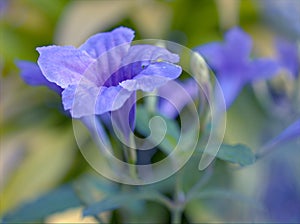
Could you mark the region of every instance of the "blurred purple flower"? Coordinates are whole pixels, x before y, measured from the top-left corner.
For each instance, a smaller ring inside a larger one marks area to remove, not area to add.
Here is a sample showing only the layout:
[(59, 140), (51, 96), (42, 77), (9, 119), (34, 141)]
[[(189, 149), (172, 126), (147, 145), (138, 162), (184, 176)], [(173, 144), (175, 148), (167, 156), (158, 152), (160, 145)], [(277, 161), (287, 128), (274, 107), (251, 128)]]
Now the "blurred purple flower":
[(298, 0), (260, 0), (256, 1), (260, 7), (261, 11), (261, 14), (266, 22), (268, 23), (269, 27), (273, 28), (279, 32), (296, 40), (300, 38), (300, 1)]
[[(266, 179), (266, 186), (263, 192), (262, 201), (267, 211), (268, 216), (272, 222), (281, 223), (300, 223), (300, 215), (299, 211), (300, 205), (300, 182), (299, 175), (297, 175), (298, 163), (294, 164), (291, 156), (297, 158), (298, 150), (289, 153), (286, 150), (281, 152), (285, 154), (275, 154), (271, 161), (268, 175)], [(268, 153), (273, 152), (275, 148), (286, 142), (290, 142), (294, 140), (300, 140), (300, 119), (297, 120), (289, 126), (281, 133), (263, 147), (261, 152), (256, 155), (259, 157), (263, 156)], [(298, 146), (297, 142), (295, 146)], [(298, 149), (293, 147), (292, 147), (294, 149)]]
[[(178, 85), (177, 86), (174, 82), (170, 82), (160, 88), (159, 91), (160, 95), (168, 96), (167, 97), (167, 99), (161, 99), (159, 102), (158, 109), (160, 113), (169, 118), (175, 118), (185, 106), (198, 96), (199, 91), (199, 87), (196, 81), (192, 79), (188, 79), (181, 82), (181, 81), (176, 82)], [(179, 84), (182, 88), (178, 88)]]
[(300, 70), (300, 57), (297, 49), (297, 45), (294, 43), (293, 43), (286, 41), (280, 39), (276, 41), (276, 46), (278, 54), (279, 61), (281, 66), (286, 69), (295, 77), (299, 76)]
[(279, 67), (278, 63), (270, 59), (255, 59), (251, 60), (250, 57), (252, 46), (252, 41), (249, 35), (248, 35), (239, 28), (233, 28), (225, 34), (225, 42), (223, 43), (216, 42), (200, 46), (194, 49), (206, 59), (210, 67), (214, 70), (223, 92), (227, 109), (231, 105), (242, 89), (247, 84), (260, 79), (266, 79), (275, 75)]
[(4, 16), (8, 9), (10, 1), (9, 3), (8, 0), (0, 0), (0, 19), (3, 15)]
[(32, 85), (45, 85), (52, 89), (61, 88), (62, 100), (64, 109), (70, 111), (72, 117), (77, 118), (95, 114), (101, 114), (112, 111), (116, 113), (121, 109), (120, 116), (127, 110), (134, 106), (130, 113), (130, 123), (133, 124), (134, 120), (134, 110), (135, 90), (151, 91), (165, 84), (170, 80), (177, 78), (181, 73), (181, 67), (174, 64), (179, 61), (178, 55), (171, 53), (164, 48), (148, 45), (130, 45), (134, 37), (134, 33), (130, 28), (121, 27), (109, 32), (96, 34), (88, 39), (83, 45), (78, 48), (70, 46), (51, 46), (36, 48), (40, 54), (37, 66), (28, 62), (17, 62), (21, 70), (21, 75), (25, 82)]
[(270, 221), (278, 223), (300, 223), (300, 200), (299, 177), (297, 177), (297, 171), (291, 167), (286, 162), (288, 161), (282, 161), (282, 156), (281, 158), (274, 161), (271, 164), (270, 172), (267, 179), (267, 184), (263, 198), (263, 202), (267, 210)]

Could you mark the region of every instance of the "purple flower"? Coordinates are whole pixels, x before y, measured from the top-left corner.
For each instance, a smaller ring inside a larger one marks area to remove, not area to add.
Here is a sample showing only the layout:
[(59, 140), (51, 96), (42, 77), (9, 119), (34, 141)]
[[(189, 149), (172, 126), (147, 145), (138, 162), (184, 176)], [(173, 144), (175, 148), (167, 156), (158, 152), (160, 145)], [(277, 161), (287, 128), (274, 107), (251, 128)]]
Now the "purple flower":
[(275, 75), (279, 67), (277, 62), (270, 59), (250, 59), (250, 55), (252, 47), (252, 41), (249, 35), (248, 35), (239, 28), (233, 28), (225, 34), (225, 42), (223, 43), (216, 42), (200, 46), (194, 49), (206, 59), (210, 67), (214, 70), (223, 92), (227, 109), (231, 105), (242, 89), (245, 85), (260, 79), (266, 79)]
[(281, 66), (291, 73), (292, 76), (296, 77), (298, 76), (300, 72), (299, 67), (300, 69), (300, 58), (299, 54), (297, 50), (297, 45), (293, 43), (287, 41), (281, 40), (277, 40), (276, 42), (276, 46), (278, 54), (279, 61)]
[(36, 65), (23, 62), (19, 62), (18, 64), (22, 71), (21, 76), (27, 83), (35, 85), (45, 85), (53, 89), (54, 85), (62, 89), (62, 101), (65, 110), (69, 110), (73, 118), (79, 118), (90, 115), (97, 114), (97, 115), (113, 111), (118, 114), (118, 111), (121, 110), (119, 114), (124, 116), (122, 112), (130, 110), (130, 120), (131, 126), (134, 122), (134, 110), (135, 92), (138, 90), (147, 91), (151, 91), (165, 84), (170, 80), (177, 78), (181, 73), (181, 67), (174, 64), (179, 61), (178, 55), (171, 53), (164, 48), (148, 45), (137, 45), (131, 46), (131, 42), (134, 37), (134, 32), (130, 29), (121, 27), (109, 32), (96, 34), (88, 39), (83, 45), (78, 48), (70, 46), (50, 46), (37, 48), (40, 55), (38, 59), (38, 68)]
[(21, 71), (20, 76), (21, 74), (22, 79), (29, 85), (36, 86), (46, 86), (60, 95), (63, 89), (59, 86), (54, 83), (48, 81), (44, 76), (41, 71), (39, 67), (36, 63), (32, 62), (24, 61), (17, 61), (16, 63), (17, 65)]

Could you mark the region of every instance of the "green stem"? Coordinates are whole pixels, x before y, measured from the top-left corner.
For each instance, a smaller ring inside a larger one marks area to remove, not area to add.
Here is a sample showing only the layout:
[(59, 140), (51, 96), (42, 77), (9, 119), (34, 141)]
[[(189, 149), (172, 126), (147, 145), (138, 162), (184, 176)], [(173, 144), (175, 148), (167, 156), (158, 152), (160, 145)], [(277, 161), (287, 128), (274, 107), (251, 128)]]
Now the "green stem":
[(212, 165), (208, 167), (202, 177), (191, 189), (188, 193), (186, 199), (187, 201), (191, 200), (198, 191), (200, 189), (205, 185), (206, 185), (212, 176), (213, 172), (213, 167)]
[(181, 209), (174, 209), (172, 212), (172, 218), (171, 223), (174, 224), (179, 224), (181, 223), (181, 219), (182, 213)]
[(142, 194), (140, 198), (146, 200), (153, 201), (159, 203), (160, 203), (165, 206), (170, 210), (176, 209), (175, 208), (175, 207), (172, 201), (167, 197), (160, 193), (156, 192), (156, 194), (154, 195), (150, 193), (151, 194)]
[(176, 175), (176, 180), (174, 194), (174, 202), (173, 200), (174, 205), (171, 210), (172, 220), (171, 219), (172, 224), (180, 224), (181, 222), (182, 213), (185, 203), (185, 198), (184, 193), (182, 189), (182, 172), (179, 172), (177, 176)]
[[(137, 158), (136, 147), (133, 134), (131, 134), (130, 137), (129, 142), (129, 146), (128, 150), (129, 150), (128, 156), (128, 160), (129, 164), (135, 165), (137, 161)], [(136, 166), (130, 166), (129, 171), (132, 178), (136, 179), (138, 178), (137, 169), (136, 171)]]
[(157, 90), (154, 90), (152, 94), (147, 97), (146, 96), (145, 102), (146, 100), (146, 107), (150, 114), (155, 114), (157, 105), (157, 98), (156, 93), (157, 95)]
[(269, 144), (266, 145), (259, 149), (255, 155), (256, 160), (258, 160), (264, 157), (270, 153), (271, 152), (275, 150), (276, 146), (276, 144), (272, 145), (274, 144), (267, 145)]

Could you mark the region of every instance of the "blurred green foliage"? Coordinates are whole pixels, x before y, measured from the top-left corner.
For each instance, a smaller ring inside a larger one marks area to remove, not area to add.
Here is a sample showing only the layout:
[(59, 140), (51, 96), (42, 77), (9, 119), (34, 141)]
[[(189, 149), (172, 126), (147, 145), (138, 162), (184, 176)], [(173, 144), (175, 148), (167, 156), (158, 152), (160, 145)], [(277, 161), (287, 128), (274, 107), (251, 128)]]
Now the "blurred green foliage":
[(31, 60), (36, 60), (38, 55), (34, 49), (38, 46), (48, 45), (53, 42), (53, 34), (58, 20), (68, 0), (55, 0), (51, 1), (43, 0), (11, 0), (6, 2), (6, 7), (5, 11), (1, 17), (0, 23), (1, 37), (0, 41), (1, 51), (1, 60), (4, 60), (4, 67), (1, 74), (6, 75), (14, 68), (14, 60), (18, 59)]

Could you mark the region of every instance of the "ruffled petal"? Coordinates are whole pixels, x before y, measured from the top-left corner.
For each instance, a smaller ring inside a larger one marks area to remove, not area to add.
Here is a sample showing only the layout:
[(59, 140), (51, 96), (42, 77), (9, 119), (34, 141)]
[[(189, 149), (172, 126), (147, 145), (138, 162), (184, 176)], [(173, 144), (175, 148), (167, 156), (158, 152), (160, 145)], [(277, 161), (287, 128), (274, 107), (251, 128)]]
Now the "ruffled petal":
[(130, 29), (122, 27), (109, 32), (97, 34), (88, 39), (79, 49), (69, 46), (64, 47), (54, 46), (43, 47), (37, 49), (40, 54), (38, 61), (38, 63), (43, 73), (48, 80), (55, 83), (65, 89), (69, 85), (77, 84), (80, 81), (81, 77), (93, 62), (98, 66), (98, 73), (93, 73), (93, 76), (89, 76), (89, 80), (97, 80), (99, 87), (108, 77), (120, 68), (122, 58), (126, 55), (130, 45), (130, 43), (134, 37), (134, 32)]
[(99, 87), (91, 85), (86, 85), (83, 84), (79, 85), (72, 85), (67, 87), (62, 93), (62, 99), (63, 105), (65, 110), (70, 110), (71, 116), (74, 118), (79, 118), (81, 117), (90, 115), (95, 114), (95, 109), (96, 101), (101, 89)]
[(118, 47), (118, 53), (123, 56), (126, 54), (134, 37), (134, 31), (128, 28), (124, 27), (119, 27), (121, 28), (117, 28), (110, 32), (105, 32), (94, 35), (87, 40), (84, 44), (80, 46), (79, 50), (84, 51), (86, 51), (90, 56), (94, 58), (98, 58), (99, 56), (113, 48), (119, 46), (121, 47)]
[(117, 110), (122, 107), (125, 102), (131, 96), (132, 92), (126, 90), (119, 86), (112, 86), (107, 88), (102, 86), (102, 90), (98, 97), (96, 107), (96, 114), (101, 114), (109, 111), (113, 111)]
[(84, 44), (80, 48), (81, 51), (86, 52), (92, 57), (96, 59), (94, 63), (90, 66), (83, 75), (90, 80), (94, 82), (99, 86), (105, 85), (106, 86), (116, 85), (120, 82), (112, 82), (111, 80), (113, 75), (114, 79), (122, 79), (122, 73), (118, 72), (122, 67), (122, 62), (123, 58), (127, 55), (128, 51), (131, 42), (134, 37), (134, 32), (130, 29), (122, 27), (114, 30), (110, 32), (97, 34), (92, 37)]
[(164, 62), (158, 62), (149, 65), (136, 76), (132, 79), (126, 80), (120, 83), (120, 87), (121, 86), (129, 91), (141, 90), (143, 91), (150, 92), (159, 87), (165, 84), (169, 81), (173, 79), (175, 79), (179, 77), (182, 71), (181, 67), (170, 63)]
[(63, 105), (65, 110), (70, 110), (72, 117), (77, 118), (94, 114), (100, 115), (106, 112), (113, 111), (118, 109), (122, 106), (132, 93), (126, 90), (119, 86), (105, 87), (98, 87), (91, 84), (87, 82), (88, 83), (82, 83), (79, 85), (72, 85), (68, 87), (63, 91), (62, 96)]
[(21, 71), (20, 76), (21, 74), (21, 77), (24, 81), (26, 83), (29, 85), (36, 86), (46, 86), (59, 94), (62, 92), (62, 88), (61, 88), (57, 85), (54, 83), (48, 81), (44, 76), (41, 71), (39, 67), (36, 63), (27, 61), (17, 61), (16, 63), (18, 67)]
[(37, 49), (40, 54), (40, 56), (38, 60), (38, 64), (41, 70), (44, 75), (50, 82), (55, 82), (59, 87), (65, 88), (71, 85), (77, 84), (80, 80), (82, 75), (91, 63), (96, 60), (92, 58), (87, 54), (73, 47), (69, 46), (62, 47), (58, 46), (49, 46), (47, 47), (41, 47)]
[(110, 70), (100, 77), (105, 77), (104, 81), (104, 85), (107, 86), (117, 85), (125, 80), (129, 80), (133, 78), (137, 75), (141, 73), (145, 68), (151, 64), (159, 62), (169, 62), (174, 63), (179, 61), (178, 55), (174, 54), (167, 50), (163, 48), (155, 46), (147, 45), (135, 45), (130, 48), (128, 54), (122, 59), (122, 63), (117, 70)]
[(180, 57), (176, 54), (171, 53), (171, 52), (164, 48), (159, 47), (145, 44), (146, 45), (135, 45), (130, 48), (125, 58), (123, 59), (122, 66), (124, 66), (135, 63), (136, 62), (144, 62), (143, 65), (146, 66), (148, 61), (148, 64), (154, 62), (163, 61), (172, 63), (176, 63), (179, 62)]

